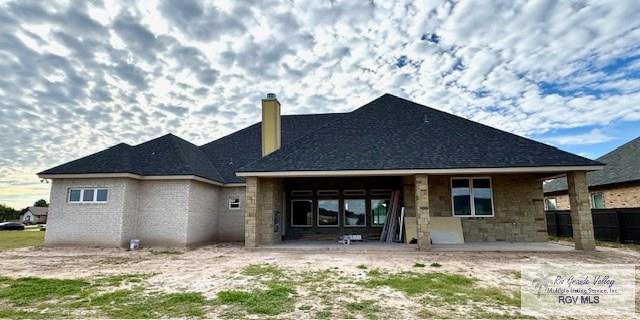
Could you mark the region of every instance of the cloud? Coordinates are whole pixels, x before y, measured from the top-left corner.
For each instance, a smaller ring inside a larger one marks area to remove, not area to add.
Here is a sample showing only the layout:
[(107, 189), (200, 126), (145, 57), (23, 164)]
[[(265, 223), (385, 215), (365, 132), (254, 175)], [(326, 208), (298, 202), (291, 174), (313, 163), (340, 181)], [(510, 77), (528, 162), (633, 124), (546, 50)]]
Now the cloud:
[(160, 6), (160, 10), (165, 18), (174, 26), (182, 32), (189, 36), (201, 41), (218, 40), (222, 34), (238, 35), (246, 30), (244, 26), (241, 22), (244, 17), (238, 16), (234, 16), (228, 13), (224, 12), (213, 6), (204, 4), (196, 0), (188, 0), (180, 1), (162, 0)]
[(552, 144), (565, 145), (574, 145), (597, 144), (607, 142), (615, 139), (615, 137), (608, 134), (604, 132), (600, 129), (594, 129), (590, 131), (585, 133), (570, 135), (554, 136), (545, 138), (546, 141)]
[[(0, 127), (0, 174), (4, 181), (22, 181), (47, 196), (33, 173), (122, 142), (136, 144), (171, 131), (199, 145), (259, 121), (259, 102), (266, 92), (277, 92), (285, 114), (350, 111), (387, 91), (415, 101), (521, 135), (542, 137), (543, 141), (559, 145), (613, 142), (606, 129), (623, 122), (640, 122), (640, 21), (640, 6), (637, 2), (561, 1), (433, 1), (417, 5), (410, 1), (211, 1), (207, 0), (118, 2), (10, 0), (0, 3)], [(20, 202), (10, 183), (0, 184), (0, 201)], [(558, 135), (566, 130), (587, 133)]]

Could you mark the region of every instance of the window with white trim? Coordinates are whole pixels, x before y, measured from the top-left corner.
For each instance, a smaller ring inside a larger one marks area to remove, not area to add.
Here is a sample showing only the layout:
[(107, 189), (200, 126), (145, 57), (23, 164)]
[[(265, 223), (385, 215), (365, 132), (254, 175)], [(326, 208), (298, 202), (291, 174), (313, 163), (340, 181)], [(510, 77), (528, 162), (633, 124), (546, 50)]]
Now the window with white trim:
[(106, 203), (108, 200), (108, 189), (104, 188), (70, 188), (68, 194), (68, 203)]
[(494, 215), (491, 181), (491, 178), (451, 178), (452, 206), (453, 216), (464, 217), (485, 217)]
[(344, 227), (366, 227), (366, 199), (344, 199)]
[(232, 197), (228, 198), (228, 208), (231, 210), (236, 210), (240, 209), (240, 199), (237, 197)]
[(318, 201), (318, 227), (335, 227), (339, 226), (339, 199), (322, 199)]

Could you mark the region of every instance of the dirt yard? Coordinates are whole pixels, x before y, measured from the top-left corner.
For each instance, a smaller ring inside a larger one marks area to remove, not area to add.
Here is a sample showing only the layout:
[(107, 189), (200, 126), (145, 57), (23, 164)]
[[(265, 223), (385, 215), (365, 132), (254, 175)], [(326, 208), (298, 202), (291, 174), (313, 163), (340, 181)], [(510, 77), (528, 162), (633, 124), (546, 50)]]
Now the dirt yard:
[[(437, 317), (494, 318), (519, 318), (519, 292), (520, 268), (522, 264), (537, 263), (567, 264), (586, 263), (624, 263), (637, 264), (640, 260), (640, 252), (628, 249), (600, 247), (599, 252), (588, 254), (578, 252), (562, 253), (519, 253), (465, 252), (419, 253), (406, 252), (390, 253), (346, 253), (342, 252), (306, 253), (247, 251), (239, 245), (218, 245), (183, 251), (174, 249), (129, 251), (113, 249), (77, 248), (26, 248), (3, 252), (0, 262), (0, 306), (0, 317), (38, 317), (47, 313), (63, 317), (108, 317), (119, 318), (148, 317), (261, 318), (266, 315), (278, 318), (401, 318), (408, 319)], [(41, 294), (29, 306), (20, 304), (19, 295), (19, 282), (26, 277), (88, 281), (70, 294)], [(157, 300), (158, 310), (113, 309), (113, 305), (119, 303), (114, 293), (123, 295), (132, 302), (150, 303), (150, 296), (163, 294), (163, 300)], [(170, 301), (184, 299), (170, 294), (192, 293), (187, 302), (194, 308), (188, 310), (162, 309)], [(635, 286), (640, 290), (640, 279)]]

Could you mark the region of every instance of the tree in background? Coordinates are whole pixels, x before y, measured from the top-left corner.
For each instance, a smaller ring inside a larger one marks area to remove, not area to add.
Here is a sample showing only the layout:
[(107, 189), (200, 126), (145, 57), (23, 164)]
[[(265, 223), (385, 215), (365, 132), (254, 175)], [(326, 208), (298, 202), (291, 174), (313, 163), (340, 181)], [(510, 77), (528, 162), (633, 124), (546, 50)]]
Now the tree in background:
[(2, 204), (0, 204), (0, 221), (6, 221), (15, 220), (19, 219), (20, 215), (20, 212), (12, 208)]
[(48, 207), (48, 204), (46, 200), (42, 199), (39, 200), (34, 203), (35, 208), (36, 207)]

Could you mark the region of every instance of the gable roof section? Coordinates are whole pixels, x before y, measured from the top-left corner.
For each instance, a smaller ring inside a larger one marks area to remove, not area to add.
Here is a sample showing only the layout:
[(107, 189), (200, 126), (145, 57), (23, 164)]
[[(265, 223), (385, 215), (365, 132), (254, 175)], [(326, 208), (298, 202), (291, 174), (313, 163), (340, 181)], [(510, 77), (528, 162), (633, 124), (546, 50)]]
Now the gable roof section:
[[(211, 142), (200, 147), (205, 153), (219, 171), (226, 183), (240, 183), (244, 182), (244, 178), (236, 176), (236, 171), (241, 167), (262, 157), (261, 142), (261, 123), (257, 123), (253, 125)], [(292, 115), (283, 115), (281, 121), (282, 147), (291, 144), (301, 137), (314, 131), (319, 127), (343, 117), (345, 117), (345, 113), (336, 113), (332, 114)]]
[(342, 170), (378, 170), (480, 168), (530, 167), (555, 166), (597, 166), (601, 163), (562, 151), (554, 147), (512, 134), (390, 95), (386, 94), (379, 98), (335, 121), (329, 122), (273, 153), (240, 168), (239, 172), (325, 171)]
[(28, 211), (30, 211), (33, 215), (38, 216), (46, 216), (48, 213), (48, 207), (40, 207), (30, 206), (29, 208), (28, 206)]
[(224, 183), (223, 179), (202, 150), (197, 146), (172, 134), (168, 134), (132, 147), (123, 143), (102, 151), (41, 172), (38, 174), (76, 174), (99, 173), (129, 173), (148, 176), (194, 175), (214, 181)]
[[(606, 164), (603, 170), (591, 172), (587, 173), (588, 186), (592, 187), (635, 181), (640, 181), (640, 136), (630, 141), (599, 158), (597, 160)], [(567, 182), (566, 177), (556, 179), (544, 184), (544, 193), (563, 191), (567, 189)]]

